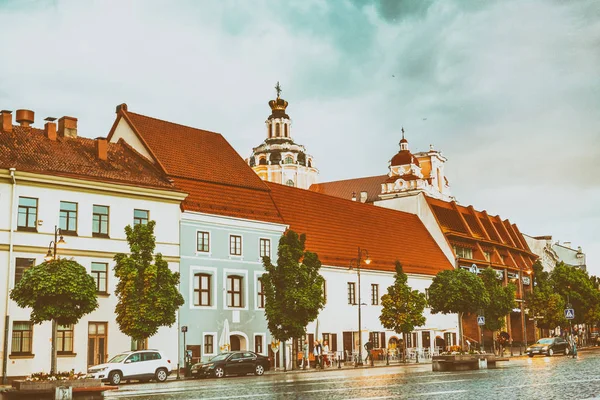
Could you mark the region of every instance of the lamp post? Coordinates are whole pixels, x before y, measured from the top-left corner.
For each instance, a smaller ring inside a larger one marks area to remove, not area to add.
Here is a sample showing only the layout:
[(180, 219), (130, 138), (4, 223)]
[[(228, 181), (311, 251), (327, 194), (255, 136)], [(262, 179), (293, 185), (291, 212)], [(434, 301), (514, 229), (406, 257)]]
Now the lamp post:
[[(520, 305), (522, 322), (522, 327), (523, 339), (520, 345), (520, 355), (524, 354), (523, 353), (523, 342), (526, 350), (527, 346), (527, 330), (526, 325), (527, 319), (525, 315), (525, 300), (523, 284), (523, 268), (521, 264), (519, 267), (519, 289), (521, 297), (521, 301)], [(532, 273), (528, 269), (527, 274)], [(530, 283), (531, 285), (531, 280)]]
[[(49, 262), (57, 259), (57, 245), (62, 245), (66, 243), (62, 235), (61, 229), (55, 225), (54, 236), (54, 240), (49, 243), (47, 255), (44, 258), (45, 261)], [(50, 374), (56, 373), (56, 366), (57, 352), (56, 345), (57, 327), (56, 320), (52, 318), (52, 328), (51, 351), (51, 369)]]
[(361, 289), (360, 270), (360, 266), (363, 254), (364, 252), (365, 258), (365, 263), (368, 265), (371, 261), (369, 257), (367, 249), (362, 249), (358, 246), (358, 254), (356, 259), (351, 260), (350, 265), (350, 272), (353, 268), (352, 264), (354, 260), (356, 263), (357, 278), (358, 284), (358, 333), (359, 343), (358, 354), (359, 354), (354, 367), (363, 366), (362, 355), (362, 342), (361, 327), (362, 323), (361, 318)]

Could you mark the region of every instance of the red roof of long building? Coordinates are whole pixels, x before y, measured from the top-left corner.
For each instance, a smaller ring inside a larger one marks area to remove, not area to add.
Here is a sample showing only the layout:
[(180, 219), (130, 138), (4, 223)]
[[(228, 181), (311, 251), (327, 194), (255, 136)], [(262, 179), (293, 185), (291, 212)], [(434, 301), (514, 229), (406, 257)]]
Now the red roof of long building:
[(386, 182), (389, 177), (387, 175), (382, 175), (358, 178), (320, 183), (311, 185), (309, 190), (314, 192), (326, 194), (337, 197), (347, 199), (351, 199), (354, 193), (360, 201), (360, 192), (367, 192), (367, 203), (371, 203), (377, 200), (379, 195), (381, 192), (381, 184)]

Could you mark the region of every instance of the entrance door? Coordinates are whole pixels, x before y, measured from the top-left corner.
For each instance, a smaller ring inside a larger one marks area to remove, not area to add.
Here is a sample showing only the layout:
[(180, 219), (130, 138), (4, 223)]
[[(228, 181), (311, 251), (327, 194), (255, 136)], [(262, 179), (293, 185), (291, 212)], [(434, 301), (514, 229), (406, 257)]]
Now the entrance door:
[(240, 341), (239, 336), (235, 335), (231, 335), (230, 337), (231, 351), (240, 351)]
[(344, 357), (348, 362), (348, 354), (351, 354), (353, 350), (353, 339), (352, 341), (353, 333), (351, 332), (343, 332), (343, 343)]
[(107, 322), (90, 322), (88, 326), (88, 366), (91, 366), (105, 363), (107, 356), (106, 352), (107, 346)]
[(430, 331), (423, 331), (422, 334), (422, 347), (425, 348), (430, 348), (431, 346), (431, 336)]

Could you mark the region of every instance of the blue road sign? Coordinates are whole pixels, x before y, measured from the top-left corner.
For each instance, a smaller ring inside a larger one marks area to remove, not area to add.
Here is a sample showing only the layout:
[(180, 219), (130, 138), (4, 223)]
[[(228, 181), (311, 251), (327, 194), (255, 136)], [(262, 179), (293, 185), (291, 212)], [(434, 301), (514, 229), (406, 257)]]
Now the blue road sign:
[(574, 314), (575, 316), (574, 309), (568, 308), (564, 310), (564, 314), (566, 319), (574, 319)]
[(478, 315), (477, 320), (478, 325), (485, 325), (485, 317), (483, 316), (479, 316)]

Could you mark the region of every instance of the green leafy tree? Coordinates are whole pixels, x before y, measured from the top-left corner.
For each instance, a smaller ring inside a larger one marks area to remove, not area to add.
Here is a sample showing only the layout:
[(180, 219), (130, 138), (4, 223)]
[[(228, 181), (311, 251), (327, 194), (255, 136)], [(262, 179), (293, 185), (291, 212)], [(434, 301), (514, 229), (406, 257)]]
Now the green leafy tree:
[(590, 322), (585, 319), (590, 316), (596, 304), (597, 294), (597, 290), (591, 281), (587, 272), (578, 268), (567, 265), (561, 262), (557, 264), (550, 274), (553, 292), (559, 294), (563, 299), (572, 304), (572, 307), (575, 311), (575, 318), (571, 321), (576, 324)]
[(406, 337), (415, 327), (424, 325), (426, 321), (423, 311), (427, 304), (426, 298), (425, 294), (411, 288), (407, 283), (407, 275), (403, 272), (403, 268), (399, 261), (396, 261), (395, 268), (396, 272), (394, 277), (395, 281), (393, 285), (388, 287), (387, 294), (383, 295), (381, 300), (382, 310), (379, 318), (382, 326), (399, 334), (402, 333), (404, 339), (403, 360), (405, 360), (406, 348)]
[(541, 263), (538, 260), (533, 266), (533, 292), (526, 292), (526, 303), (535, 318), (537, 327), (544, 329), (553, 329), (559, 326), (565, 326), (568, 322), (564, 317), (564, 312), (566, 301), (560, 294), (554, 292), (553, 282), (550, 279), (550, 274), (546, 271), (544, 271)]
[(464, 314), (476, 313), (478, 310), (483, 309), (489, 304), (490, 300), (487, 292), (481, 279), (476, 275), (461, 268), (456, 269), (440, 271), (433, 279), (429, 289), (429, 303), (432, 313), (441, 313), (445, 314), (454, 313), (458, 314), (460, 344), (463, 345), (463, 335), (462, 320)]
[(176, 312), (180, 306), (184, 304), (184, 300), (178, 289), (180, 278), (179, 272), (172, 272), (160, 253), (153, 256), (155, 245), (155, 238), (154, 233), (155, 221), (151, 221), (146, 224), (138, 224), (133, 227), (127, 226), (125, 230), (131, 253), (130, 255), (120, 253), (114, 256), (115, 263), (114, 272), (118, 280), (115, 292), (118, 300), (115, 310), (117, 322), (121, 331), (135, 340), (141, 341), (153, 336), (161, 326), (172, 326), (176, 321)]
[(505, 326), (505, 316), (509, 314), (515, 306), (515, 298), (516, 286), (511, 283), (506, 286), (502, 286), (502, 281), (498, 279), (495, 269), (488, 267), (480, 275), (482, 281), (490, 300), (488, 304), (482, 308), (485, 318), (485, 324), (481, 329), (487, 329), (493, 332), (500, 330)]
[[(56, 341), (56, 326), (76, 324), (83, 316), (95, 310), (98, 306), (96, 291), (96, 285), (92, 277), (83, 266), (73, 260), (63, 259), (57, 259), (42, 263), (27, 270), (21, 279), (10, 293), (10, 298), (23, 308), (31, 308), (30, 320), (35, 324), (39, 324), (45, 321), (53, 321), (53, 337)], [(56, 356), (52, 358), (51, 372), (56, 373)], [(52, 345), (53, 351), (57, 350), (55, 341)]]
[[(320, 310), (325, 306), (323, 291), (324, 279), (319, 273), (321, 263), (316, 253), (305, 250), (306, 235), (300, 235), (289, 229), (279, 240), (277, 265), (273, 264), (269, 257), (263, 257), (263, 263), (266, 273), (262, 275), (262, 282), (265, 295), (265, 314), (268, 324), (268, 328), (274, 338), (282, 342), (291, 339), (297, 339), (306, 335), (306, 327), (308, 323), (316, 319)], [(293, 340), (293, 348), (294, 360), (297, 360), (298, 349), (297, 340)], [(293, 369), (297, 363), (293, 362)]]

